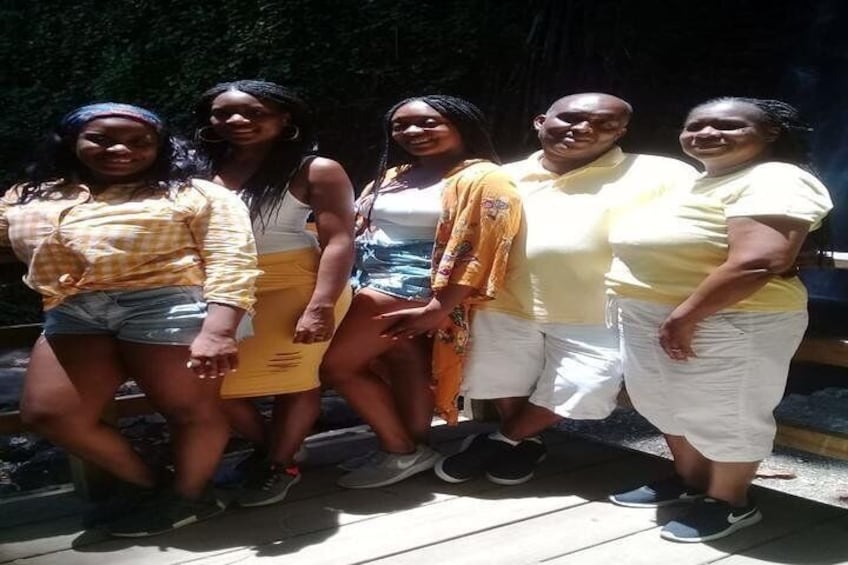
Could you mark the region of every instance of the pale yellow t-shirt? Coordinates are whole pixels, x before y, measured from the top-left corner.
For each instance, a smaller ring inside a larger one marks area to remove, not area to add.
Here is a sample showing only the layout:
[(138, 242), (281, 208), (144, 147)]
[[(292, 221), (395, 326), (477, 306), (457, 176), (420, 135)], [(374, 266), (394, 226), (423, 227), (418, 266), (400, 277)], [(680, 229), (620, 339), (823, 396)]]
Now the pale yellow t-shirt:
[[(728, 250), (726, 218), (733, 217), (782, 216), (809, 222), (814, 230), (833, 206), (827, 189), (815, 176), (794, 165), (777, 162), (767, 162), (719, 177), (702, 176), (688, 187), (668, 193), (620, 216), (611, 230), (610, 239), (615, 255), (607, 281), (611, 292), (621, 296), (674, 305), (686, 299), (704, 278), (727, 259)], [(803, 310), (806, 306), (806, 290), (798, 278), (773, 277), (763, 288), (726, 310), (773, 312)]]
[(562, 175), (555, 174), (543, 168), (540, 161), (542, 153), (537, 152), (525, 160), (503, 166), (516, 182), (521, 194), (524, 214), (523, 224), (510, 252), (506, 284), (494, 301), (485, 304), (485, 308), (547, 323), (604, 324), (606, 303), (604, 277), (609, 269), (612, 255), (608, 240), (608, 229), (611, 216), (677, 184), (688, 184), (697, 174), (693, 168), (678, 160), (657, 156), (625, 154), (617, 146), (588, 165)]

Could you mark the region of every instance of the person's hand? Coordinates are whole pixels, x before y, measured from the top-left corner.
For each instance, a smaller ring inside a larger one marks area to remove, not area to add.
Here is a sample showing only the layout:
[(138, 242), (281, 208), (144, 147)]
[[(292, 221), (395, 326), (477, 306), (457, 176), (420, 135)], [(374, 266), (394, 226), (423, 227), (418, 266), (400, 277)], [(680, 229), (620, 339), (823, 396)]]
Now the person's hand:
[(660, 345), (668, 356), (672, 359), (678, 361), (685, 361), (690, 358), (697, 356), (692, 348), (692, 343), (696, 329), (696, 324), (688, 321), (682, 318), (675, 318), (673, 313), (663, 323), (660, 327), (659, 334)]
[(330, 306), (322, 307), (308, 306), (297, 322), (293, 339), (293, 343), (301, 343), (308, 344), (329, 341), (332, 337), (335, 330), (335, 326), (334, 307)]
[(383, 332), (382, 336), (394, 339), (407, 338), (411, 339), (421, 335), (431, 335), (446, 323), (450, 312), (440, 308), (429, 305), (404, 309), (380, 315), (375, 318), (383, 320), (391, 320), (395, 322)]
[(237, 370), (238, 364), (238, 352), (236, 338), (232, 335), (202, 330), (189, 347), (189, 360), (186, 366), (193, 370), (199, 378), (213, 378), (222, 377), (228, 372)]

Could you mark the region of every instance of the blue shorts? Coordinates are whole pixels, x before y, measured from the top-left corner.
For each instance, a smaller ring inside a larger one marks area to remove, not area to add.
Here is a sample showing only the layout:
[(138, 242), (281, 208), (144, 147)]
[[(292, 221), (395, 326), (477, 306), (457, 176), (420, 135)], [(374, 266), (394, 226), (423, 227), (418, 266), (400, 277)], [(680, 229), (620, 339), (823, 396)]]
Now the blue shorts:
[(163, 345), (189, 345), (199, 333), (206, 316), (207, 306), (199, 286), (175, 286), (136, 290), (91, 291), (72, 296), (57, 306), (45, 311), (44, 335), (48, 337), (61, 334), (110, 335), (122, 341)]
[(432, 295), (431, 288), (431, 278), (433, 241), (414, 240), (409, 242), (388, 244), (358, 239), (356, 243), (356, 270), (352, 281), (355, 289), (370, 288), (388, 295), (409, 300), (428, 301)]

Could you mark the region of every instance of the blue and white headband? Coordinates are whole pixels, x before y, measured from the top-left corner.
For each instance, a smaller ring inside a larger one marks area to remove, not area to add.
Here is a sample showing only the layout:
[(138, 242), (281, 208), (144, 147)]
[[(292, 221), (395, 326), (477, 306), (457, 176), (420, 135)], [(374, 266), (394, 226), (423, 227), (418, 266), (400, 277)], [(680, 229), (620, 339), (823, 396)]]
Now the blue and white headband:
[(78, 132), (87, 123), (95, 119), (107, 117), (122, 117), (138, 121), (154, 128), (158, 133), (164, 128), (164, 121), (152, 111), (133, 105), (119, 103), (107, 102), (86, 105), (75, 109), (64, 116), (60, 123), (60, 130), (65, 134), (72, 134)]

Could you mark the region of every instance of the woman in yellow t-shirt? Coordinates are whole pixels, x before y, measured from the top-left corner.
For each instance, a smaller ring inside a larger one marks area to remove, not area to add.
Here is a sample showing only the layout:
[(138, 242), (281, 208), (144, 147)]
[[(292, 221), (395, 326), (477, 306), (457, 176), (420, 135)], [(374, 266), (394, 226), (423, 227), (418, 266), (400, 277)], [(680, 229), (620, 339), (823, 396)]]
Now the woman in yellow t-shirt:
[(636, 409), (663, 432), (674, 459), (676, 476), (611, 496), (611, 501), (622, 506), (653, 507), (692, 501), (691, 511), (664, 526), (661, 536), (679, 542), (700, 542), (721, 538), (762, 518), (747, 492), (760, 461), (770, 453), (775, 432), (773, 411), (782, 396), (791, 359), (807, 326), (806, 291), (794, 273), (794, 262), (809, 231), (817, 228), (832, 206), (827, 189), (809, 170), (805, 134), (809, 131), (792, 107), (780, 101), (723, 97), (698, 106), (689, 113), (679, 140), (685, 153), (701, 162), (706, 172), (691, 185), (671, 191), (617, 219), (610, 236), (615, 257), (607, 280), (619, 306), (626, 387)]

